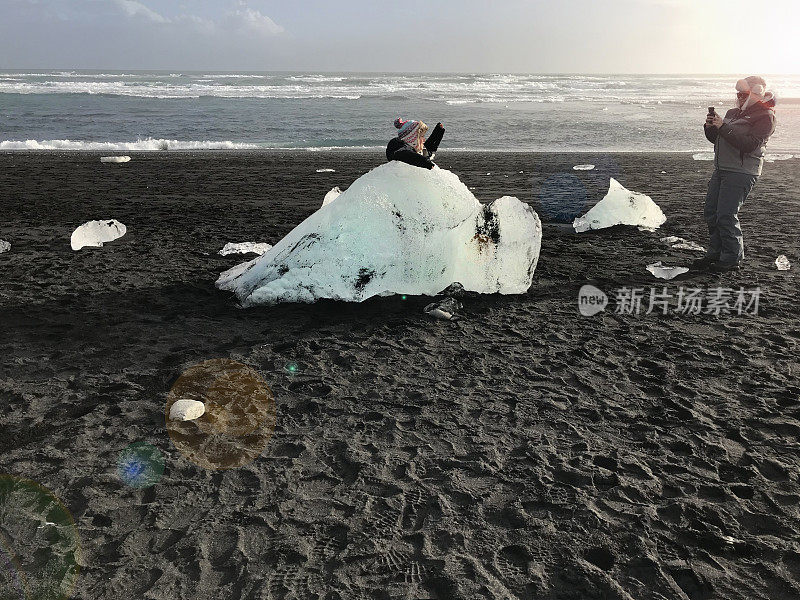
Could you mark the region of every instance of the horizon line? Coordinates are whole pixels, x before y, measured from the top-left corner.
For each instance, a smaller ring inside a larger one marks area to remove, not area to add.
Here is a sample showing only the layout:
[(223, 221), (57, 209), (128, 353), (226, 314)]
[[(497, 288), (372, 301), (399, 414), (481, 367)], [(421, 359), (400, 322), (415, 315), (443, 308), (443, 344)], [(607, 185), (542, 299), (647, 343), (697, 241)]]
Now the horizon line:
[[(435, 70), (413, 71), (387, 70), (343, 70), (321, 69), (278, 69), (262, 70), (240, 69), (220, 69), (142, 68), (129, 69), (125, 68), (87, 67), (2, 67), (0, 71), (103, 71), (134, 72), (170, 72), (181, 71), (189, 73), (199, 73), (204, 72), (223, 73), (327, 73), (413, 75), (489, 75), (496, 74), (519, 75), (568, 75), (609, 76), (620, 75), (659, 76), (740, 76), (744, 71), (738, 73), (726, 72), (682, 72), (674, 71), (670, 72), (580, 71), (505, 71), (501, 70), (479, 71), (451, 71)], [(768, 76), (800, 76), (800, 73), (761, 72), (757, 74)]]

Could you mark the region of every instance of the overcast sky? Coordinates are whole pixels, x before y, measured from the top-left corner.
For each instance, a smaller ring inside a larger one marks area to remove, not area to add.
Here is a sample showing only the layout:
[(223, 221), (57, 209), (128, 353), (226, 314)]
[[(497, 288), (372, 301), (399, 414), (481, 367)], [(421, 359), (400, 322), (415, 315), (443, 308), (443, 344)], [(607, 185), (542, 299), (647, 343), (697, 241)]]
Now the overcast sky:
[(0, 68), (111, 69), (399, 71), (639, 73), (797, 73), (800, 69), (800, 43), (796, 40), (800, 19), (800, 0), (544, 0), (337, 0), (0, 0)]

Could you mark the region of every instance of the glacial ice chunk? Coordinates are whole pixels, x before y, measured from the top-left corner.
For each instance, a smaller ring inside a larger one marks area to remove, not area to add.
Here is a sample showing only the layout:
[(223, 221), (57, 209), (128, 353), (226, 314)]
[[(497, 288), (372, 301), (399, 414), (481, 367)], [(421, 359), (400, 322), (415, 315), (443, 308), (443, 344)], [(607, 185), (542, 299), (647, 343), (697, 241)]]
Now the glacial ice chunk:
[(628, 190), (617, 181), (611, 177), (608, 194), (584, 215), (575, 219), (572, 225), (577, 233), (610, 227), (617, 225), (627, 225), (651, 228), (657, 228), (666, 221), (666, 217), (660, 208), (649, 196)]
[(647, 270), (656, 277), (661, 279), (670, 280), (689, 271), (689, 269), (685, 267), (671, 267), (664, 265), (660, 261), (646, 266)]
[(768, 154), (764, 157), (765, 162), (772, 162), (788, 160), (792, 159), (794, 157), (792, 154), (776, 153), (774, 154)]
[(102, 163), (125, 163), (131, 160), (131, 156), (107, 156), (100, 159)]
[(272, 245), (266, 243), (248, 242), (240, 242), (238, 243), (228, 242), (218, 253), (223, 256), (233, 254), (247, 254), (251, 253), (261, 255), (267, 252), (272, 246)]
[(335, 169), (329, 168), (319, 168), (321, 169), (316, 169), (316, 172), (319, 173), (331, 173), (335, 172)]
[(572, 166), (573, 170), (581, 171), (585, 170), (586, 171), (593, 170), (595, 167), (595, 165), (589, 164), (580, 164), (578, 165)]
[(196, 420), (204, 414), (206, 409), (204, 403), (196, 400), (188, 399), (179, 399), (172, 404), (169, 413), (169, 420), (186, 421)]
[(714, 152), (702, 152), (693, 154), (692, 158), (696, 161), (714, 161)]
[(786, 271), (790, 270), (791, 266), (788, 258), (784, 255), (779, 255), (775, 262), (776, 268), (781, 271)]
[(10, 251), (11, 247), (11, 246), (10, 242), (4, 240), (0, 240), (0, 254)]
[(328, 204), (332, 202), (341, 195), (341, 191), (338, 186), (331, 189), (324, 197), (322, 206), (326, 206)]
[(517, 294), (526, 292), (531, 285), (541, 246), (542, 224), (533, 209), (516, 198), (505, 196), (484, 207), (455, 174), (444, 169), (426, 170), (393, 160), (376, 168), (359, 178), (333, 202), (322, 207), (311, 215), (264, 255), (221, 274), (216, 287), (236, 293), (243, 306), (281, 302), (311, 302), (323, 298), (359, 302), (376, 295), (401, 294), (432, 296), (458, 280), (468, 292)]
[(105, 221), (90, 221), (80, 226), (72, 232), (71, 241), (72, 250), (77, 251), (84, 247), (102, 247), (104, 243), (112, 241), (122, 237), (126, 234), (127, 229), (125, 225), (116, 220), (113, 219)]

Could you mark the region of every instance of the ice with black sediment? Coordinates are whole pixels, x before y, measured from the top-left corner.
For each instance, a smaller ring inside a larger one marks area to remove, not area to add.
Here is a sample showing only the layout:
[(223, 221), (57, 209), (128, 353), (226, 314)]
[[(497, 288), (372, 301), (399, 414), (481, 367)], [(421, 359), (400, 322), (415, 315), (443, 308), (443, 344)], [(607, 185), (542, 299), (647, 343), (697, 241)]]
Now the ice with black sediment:
[(126, 226), (115, 219), (101, 221), (97, 220), (87, 222), (75, 229), (71, 237), (71, 246), (72, 250), (76, 251), (86, 247), (101, 247), (106, 243), (121, 238), (126, 234), (127, 230)]
[(281, 302), (311, 302), (324, 298), (358, 302), (377, 295), (401, 294), (434, 296), (457, 280), (468, 291), (483, 293), (519, 294), (528, 291), (539, 256), (542, 231), (538, 215), (527, 205), (516, 198), (505, 196), (484, 207), (455, 174), (444, 169), (426, 170), (393, 160), (376, 168), (359, 178), (335, 200), (317, 210), (264, 255), (221, 274), (217, 282), (218, 288), (236, 293), (243, 306)]
[(461, 310), (462, 306), (460, 302), (454, 298), (448, 297), (442, 300), (427, 304), (423, 310), (426, 314), (434, 318), (442, 320), (458, 320), (462, 318), (457, 311)]

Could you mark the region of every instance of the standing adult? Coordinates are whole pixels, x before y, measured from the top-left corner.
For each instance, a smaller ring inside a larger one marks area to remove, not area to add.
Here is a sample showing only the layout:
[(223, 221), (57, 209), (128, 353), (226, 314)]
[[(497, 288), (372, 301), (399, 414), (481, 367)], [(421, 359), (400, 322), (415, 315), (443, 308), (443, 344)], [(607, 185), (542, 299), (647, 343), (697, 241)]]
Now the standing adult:
[(767, 84), (763, 77), (751, 76), (736, 82), (736, 108), (729, 109), (724, 118), (715, 113), (708, 115), (704, 127), (706, 138), (714, 144), (714, 171), (709, 182), (704, 212), (704, 217), (709, 229), (710, 242), (707, 256), (694, 262), (695, 268), (708, 269), (718, 272), (726, 272), (740, 269), (744, 256), (744, 244), (738, 213), (762, 173), (766, 145), (776, 126), (774, 93), (767, 91)]

